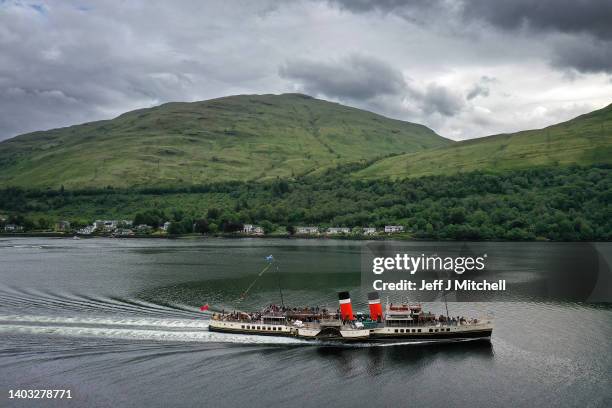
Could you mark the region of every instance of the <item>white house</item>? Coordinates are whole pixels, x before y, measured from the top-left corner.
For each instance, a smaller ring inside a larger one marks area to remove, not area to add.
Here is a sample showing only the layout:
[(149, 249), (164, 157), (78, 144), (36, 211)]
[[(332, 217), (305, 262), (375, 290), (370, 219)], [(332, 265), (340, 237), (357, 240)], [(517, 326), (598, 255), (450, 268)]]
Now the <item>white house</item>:
[(86, 226), (82, 228), (78, 230), (77, 229), (77, 234), (84, 235), (91, 235), (95, 229), (95, 227), (93, 226)]
[(318, 227), (309, 226), (305, 227), (301, 226), (299, 226), (295, 228), (296, 235), (297, 234), (306, 234), (313, 235), (318, 234), (319, 230), (318, 231)]
[(327, 233), (328, 235), (341, 234), (348, 234), (352, 231), (351, 230), (350, 228), (342, 227), (330, 227), (332, 228), (328, 228)]
[(250, 235), (264, 235), (264, 230), (262, 227), (250, 224), (245, 224), (244, 223), (242, 232), (245, 234)]
[(165, 222), (161, 228), (164, 231), (168, 231), (168, 230), (170, 226), (171, 222), (167, 221), (168, 222)]
[(93, 225), (94, 225), (94, 230), (99, 230), (107, 232), (111, 232), (116, 230), (118, 225), (118, 221), (116, 220), (96, 220)]
[(8, 232), (19, 232), (23, 230), (23, 227), (19, 225), (13, 224), (6, 224), (4, 228), (5, 231)]
[(393, 225), (388, 225), (390, 226), (385, 226), (385, 233), (393, 233), (402, 232), (404, 231), (404, 227), (403, 226)]
[(364, 227), (362, 230), (363, 235), (375, 235), (376, 233), (376, 228), (372, 227)]

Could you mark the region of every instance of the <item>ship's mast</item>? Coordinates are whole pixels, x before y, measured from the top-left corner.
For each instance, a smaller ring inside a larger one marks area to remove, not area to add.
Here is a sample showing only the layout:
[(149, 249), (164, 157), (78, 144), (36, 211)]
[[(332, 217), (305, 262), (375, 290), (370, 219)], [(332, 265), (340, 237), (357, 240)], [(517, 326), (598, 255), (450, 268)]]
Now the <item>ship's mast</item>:
[(281, 283), (280, 274), (278, 264), (276, 266), (277, 278), (280, 296), (281, 301), (281, 305), (284, 309), (284, 301)]
[(448, 308), (446, 293), (446, 291), (447, 290), (443, 289), (443, 294), (445, 305), (446, 311), (447, 323), (450, 320)]

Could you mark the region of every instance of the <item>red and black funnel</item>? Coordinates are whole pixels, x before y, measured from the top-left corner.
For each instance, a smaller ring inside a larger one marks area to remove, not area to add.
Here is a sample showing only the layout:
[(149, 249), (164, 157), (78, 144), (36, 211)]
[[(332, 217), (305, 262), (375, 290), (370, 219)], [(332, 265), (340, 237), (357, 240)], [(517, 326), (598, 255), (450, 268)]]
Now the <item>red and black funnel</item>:
[(382, 320), (383, 315), (383, 311), (380, 299), (379, 293), (375, 291), (368, 293), (368, 300), (371, 320), (375, 321)]
[(353, 313), (353, 311), (349, 292), (338, 292), (341, 315), (341, 320), (355, 320)]

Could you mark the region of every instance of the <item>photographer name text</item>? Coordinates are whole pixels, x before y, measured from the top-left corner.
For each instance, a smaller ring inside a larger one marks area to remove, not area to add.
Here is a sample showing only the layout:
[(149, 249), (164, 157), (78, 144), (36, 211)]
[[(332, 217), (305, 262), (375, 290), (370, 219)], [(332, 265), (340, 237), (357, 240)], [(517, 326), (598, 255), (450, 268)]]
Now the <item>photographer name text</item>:
[(395, 282), (385, 282), (382, 280), (375, 280), (373, 283), (374, 290), (387, 291), (438, 291), (443, 290), (448, 291), (452, 290), (457, 291), (506, 291), (506, 280), (500, 280), (491, 282), (486, 280), (479, 281), (469, 280), (455, 280), (451, 279), (447, 280), (440, 279), (431, 281), (421, 280), (421, 282), (403, 279)]

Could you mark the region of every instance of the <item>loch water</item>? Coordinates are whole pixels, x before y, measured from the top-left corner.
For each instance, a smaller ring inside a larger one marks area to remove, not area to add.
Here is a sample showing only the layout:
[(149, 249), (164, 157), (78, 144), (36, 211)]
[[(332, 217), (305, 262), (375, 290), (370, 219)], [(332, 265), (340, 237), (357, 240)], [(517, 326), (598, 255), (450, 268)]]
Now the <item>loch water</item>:
[[(450, 315), (493, 314), (496, 324), (491, 342), (384, 344), (352, 344), (316, 343), (289, 338), (212, 333), (207, 330), (209, 314), (198, 310), (206, 302), (215, 310), (232, 310), (236, 300), (262, 269), (266, 255), (273, 254), (280, 268), (259, 278), (240, 308), (260, 308), (271, 302), (280, 303), (281, 288), (285, 305), (337, 305), (336, 290), (351, 290), (355, 310), (367, 311), (367, 299), (361, 287), (360, 262), (364, 241), (261, 239), (81, 239), (0, 237), (0, 406), (189, 407), (376, 407), (501, 406), (524, 407), (612, 407), (612, 305), (603, 303), (570, 302), (518, 295), (489, 301), (449, 302)], [(541, 252), (567, 254), (569, 243), (526, 243), (515, 253), (523, 268), (537, 270)], [(9, 389), (70, 389), (72, 400), (8, 400)], [(482, 243), (507, 253), (516, 249), (507, 243)], [(444, 315), (444, 303), (431, 302), (425, 308)], [(508, 273), (509, 287), (512, 291), (512, 273)], [(529, 280), (529, 273), (519, 277)]]

